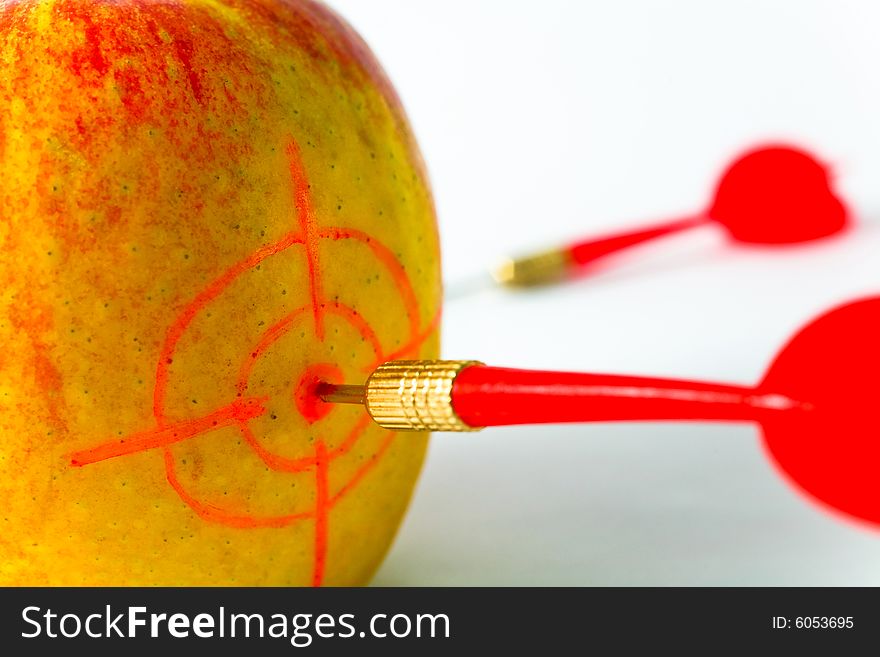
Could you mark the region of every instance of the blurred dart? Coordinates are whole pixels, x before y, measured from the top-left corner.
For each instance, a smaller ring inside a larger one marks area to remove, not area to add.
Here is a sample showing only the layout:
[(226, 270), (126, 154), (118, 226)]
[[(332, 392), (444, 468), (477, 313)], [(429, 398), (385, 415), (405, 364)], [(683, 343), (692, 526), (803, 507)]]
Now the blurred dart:
[(880, 411), (876, 373), (880, 370), (880, 340), (876, 337), (880, 319), (880, 296), (845, 304), (816, 319), (795, 335), (776, 357), (761, 382), (753, 386), (605, 374), (550, 372), (488, 367), (476, 361), (390, 361), (374, 371), (363, 385), (316, 384), (315, 394), (326, 403), (363, 403), (371, 418), (381, 426), (394, 430), (473, 431), (488, 426), (570, 422), (690, 420), (694, 421), (755, 422), (761, 429), (767, 452), (787, 481), (813, 501), (876, 527), (880, 524)]
[[(710, 206), (697, 214), (661, 223), (651, 227), (578, 242), (542, 252), (504, 260), (491, 276), (495, 283), (511, 287), (523, 287), (550, 284), (583, 274), (597, 261), (624, 250), (656, 239), (710, 224), (720, 225), (735, 242), (745, 244), (778, 245), (801, 243), (828, 237), (844, 230), (849, 222), (847, 207), (832, 189), (828, 168), (810, 153), (791, 146), (774, 145), (756, 148), (742, 155), (731, 164), (720, 179)], [(472, 290), (472, 285), (454, 287), (451, 296)]]

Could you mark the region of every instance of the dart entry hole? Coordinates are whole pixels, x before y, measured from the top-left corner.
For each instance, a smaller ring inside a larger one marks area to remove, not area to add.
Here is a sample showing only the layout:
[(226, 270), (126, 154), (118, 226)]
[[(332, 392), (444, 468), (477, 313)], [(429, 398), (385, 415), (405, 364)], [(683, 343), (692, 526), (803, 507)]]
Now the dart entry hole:
[(319, 396), (319, 388), (325, 384), (340, 385), (344, 380), (344, 375), (338, 367), (329, 363), (317, 363), (306, 368), (299, 380), (294, 390), (294, 404), (305, 420), (312, 424), (324, 418), (334, 408), (334, 404), (326, 402)]

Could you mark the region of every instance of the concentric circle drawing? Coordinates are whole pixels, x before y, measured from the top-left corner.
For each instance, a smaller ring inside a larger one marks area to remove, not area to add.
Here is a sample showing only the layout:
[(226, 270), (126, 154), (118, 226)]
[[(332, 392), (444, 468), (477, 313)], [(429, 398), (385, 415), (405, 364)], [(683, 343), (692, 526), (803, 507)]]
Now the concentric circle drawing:
[[(319, 436), (305, 456), (280, 455), (267, 446), (254, 423), (265, 416), (270, 398), (254, 388), (253, 371), (276, 342), (289, 337), (293, 328), (310, 332), (309, 338), (323, 343), (327, 337), (325, 327), (331, 318), (357, 333), (370, 348), (373, 360), (365, 373), (384, 361), (415, 355), (437, 326), (439, 315), (422, 328), (418, 301), (404, 268), (390, 249), (365, 232), (343, 227), (319, 227), (313, 216), (308, 180), (296, 141), (288, 136), (286, 149), (297, 227), (273, 243), (266, 244), (226, 270), (198, 293), (168, 327), (156, 367), (152, 412), (156, 425), (150, 430), (110, 440), (71, 455), (71, 466), (80, 467), (152, 449), (163, 450), (167, 481), (180, 498), (203, 520), (240, 528), (284, 527), (303, 520), (315, 523), (313, 586), (322, 584), (327, 552), (328, 519), (331, 509), (377, 465), (395, 436), (389, 431), (361, 466), (342, 484), (331, 490), (329, 474), (335, 460), (349, 453), (372, 423), (365, 411), (346, 431), (343, 440), (332, 446)], [(195, 321), (243, 275), (258, 268), (265, 260), (298, 249), (307, 262), (310, 302), (277, 319), (239, 360), (234, 393), (226, 404), (196, 418), (177, 419), (168, 411), (167, 396), (178, 346)], [(308, 509), (273, 515), (246, 514), (202, 499), (188, 489), (176, 466), (172, 451), (174, 445), (230, 426), (237, 430), (248, 447), (274, 472), (293, 474), (310, 473), (314, 478), (314, 502)], [(338, 242), (344, 240), (356, 241), (368, 248), (378, 265), (389, 274), (408, 318), (408, 340), (394, 351), (385, 348), (371, 324), (353, 308), (325, 295), (318, 246), (321, 241)], [(308, 424), (322, 419), (334, 410), (309, 393), (317, 381), (340, 379), (341, 371), (335, 362), (315, 362), (296, 374), (285, 399)]]

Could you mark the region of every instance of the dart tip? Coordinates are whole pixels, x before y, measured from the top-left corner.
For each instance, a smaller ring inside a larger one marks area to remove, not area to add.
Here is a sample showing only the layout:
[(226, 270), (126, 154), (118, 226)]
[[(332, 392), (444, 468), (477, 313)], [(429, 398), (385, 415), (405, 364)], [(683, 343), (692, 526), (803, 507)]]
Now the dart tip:
[(315, 389), (315, 394), (323, 401), (328, 403), (365, 404), (366, 398), (365, 387), (361, 385), (338, 385), (323, 381), (318, 383)]
[(487, 272), (480, 273), (444, 284), (444, 295), (447, 300), (451, 300), (471, 296), (487, 289), (492, 288), (496, 281), (492, 279), (494, 277)]

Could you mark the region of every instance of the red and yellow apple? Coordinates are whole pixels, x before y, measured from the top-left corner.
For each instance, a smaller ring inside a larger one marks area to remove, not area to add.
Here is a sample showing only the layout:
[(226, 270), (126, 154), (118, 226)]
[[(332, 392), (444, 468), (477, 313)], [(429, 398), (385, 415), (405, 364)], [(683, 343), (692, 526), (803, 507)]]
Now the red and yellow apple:
[(423, 459), (426, 435), (392, 434), (372, 425), (361, 408), (324, 405), (312, 393), (317, 380), (359, 382), (382, 359), (436, 356), (440, 287), (439, 252), (432, 201), (421, 160), (397, 97), (367, 47), (347, 25), (322, 5), (306, 0), (0, 0), (0, 498), (0, 585), (348, 585), (366, 582), (386, 551), (402, 516)]

